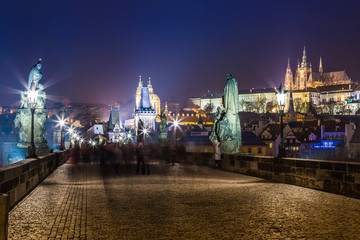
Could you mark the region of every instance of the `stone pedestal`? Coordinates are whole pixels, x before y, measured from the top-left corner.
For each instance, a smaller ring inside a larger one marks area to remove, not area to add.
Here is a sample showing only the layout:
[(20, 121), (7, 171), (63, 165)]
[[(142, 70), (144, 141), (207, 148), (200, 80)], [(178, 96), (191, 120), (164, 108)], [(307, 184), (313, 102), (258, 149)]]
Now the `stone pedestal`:
[(240, 152), (241, 144), (242, 143), (237, 140), (236, 139), (234, 140), (230, 140), (222, 142), (221, 145), (220, 150), (221, 148), (221, 153), (228, 154), (236, 154)]
[(168, 135), (165, 131), (164, 133), (160, 133), (159, 136), (159, 142), (164, 142), (162, 143), (167, 142), (168, 138)]

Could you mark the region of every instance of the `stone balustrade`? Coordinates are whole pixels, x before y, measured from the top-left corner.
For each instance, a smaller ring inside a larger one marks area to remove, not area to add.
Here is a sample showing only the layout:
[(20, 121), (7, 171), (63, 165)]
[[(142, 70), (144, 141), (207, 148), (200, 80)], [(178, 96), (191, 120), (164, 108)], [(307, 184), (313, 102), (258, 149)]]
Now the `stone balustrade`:
[(307, 159), (287, 158), (280, 159), (272, 157), (260, 156), (230, 155), (224, 155), (221, 165), (222, 169), (225, 170), (258, 177), (273, 181), (301, 186), (353, 197), (360, 198), (360, 163), (354, 162), (345, 162)]
[(54, 153), (44, 156), (40, 156), (35, 159), (26, 159), (22, 161), (15, 163), (5, 167), (0, 168), (0, 193), (5, 193), (9, 194), (10, 198), (10, 209), (20, 200), (24, 197), (39, 183), (43, 180), (59, 166), (63, 164), (66, 160), (68, 156), (68, 152), (60, 152)]

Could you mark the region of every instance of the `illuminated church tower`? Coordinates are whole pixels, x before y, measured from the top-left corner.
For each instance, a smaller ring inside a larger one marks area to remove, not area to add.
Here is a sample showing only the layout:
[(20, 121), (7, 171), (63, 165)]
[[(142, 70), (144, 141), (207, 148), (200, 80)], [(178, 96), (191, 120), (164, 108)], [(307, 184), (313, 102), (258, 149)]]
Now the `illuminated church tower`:
[(288, 59), (288, 62), (286, 70), (284, 85), (285, 90), (287, 90), (287, 91), (291, 89), (293, 89), (293, 74), (290, 67), (290, 59)]
[(312, 68), (311, 63), (310, 64), (307, 60), (306, 54), (305, 47), (304, 45), (303, 55), (301, 64), (298, 63), (298, 67), (295, 76), (295, 84), (294, 89), (300, 90), (305, 89), (308, 87), (313, 87), (313, 85), (311, 81), (307, 81), (309, 76), (312, 72)]

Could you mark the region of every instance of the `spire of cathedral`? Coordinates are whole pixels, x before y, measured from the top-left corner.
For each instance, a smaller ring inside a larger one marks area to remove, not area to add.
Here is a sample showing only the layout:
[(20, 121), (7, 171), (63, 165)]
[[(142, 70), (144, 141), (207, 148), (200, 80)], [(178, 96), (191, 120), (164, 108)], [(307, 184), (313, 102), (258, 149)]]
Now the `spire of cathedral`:
[(307, 63), (306, 52), (305, 45), (304, 47), (302, 60), (301, 67), (307, 67)]
[(297, 60), (297, 65), (299, 69), (300, 67), (300, 63), (298, 58)]
[(288, 58), (287, 70), (290, 69), (290, 59)]
[(290, 60), (288, 57), (288, 62), (287, 66), (286, 71), (284, 82), (284, 86), (285, 90), (288, 90), (293, 87), (293, 74), (291, 70), (290, 64)]
[(319, 72), (322, 76), (323, 72), (323, 68), (322, 59), (320, 55), (319, 71)]

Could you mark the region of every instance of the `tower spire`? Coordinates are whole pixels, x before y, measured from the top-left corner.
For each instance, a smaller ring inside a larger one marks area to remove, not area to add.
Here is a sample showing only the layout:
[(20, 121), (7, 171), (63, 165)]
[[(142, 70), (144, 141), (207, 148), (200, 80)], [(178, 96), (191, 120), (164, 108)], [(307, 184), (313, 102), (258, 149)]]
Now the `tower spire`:
[(323, 70), (322, 57), (320, 56), (319, 70), (319, 72), (322, 76), (323, 73)]
[(306, 58), (306, 49), (304, 44), (303, 57), (304, 58)]
[(288, 113), (293, 113), (295, 112), (294, 109), (293, 97), (292, 92), (292, 88), (290, 88), (290, 92), (289, 105)]
[(305, 44), (304, 46), (303, 55), (302, 60), (301, 67), (307, 67), (307, 63), (306, 52)]
[(141, 91), (141, 90), (143, 86), (142, 79), (141, 80), (141, 75), (139, 75), (138, 89), (136, 90), (140, 91)]
[(290, 60), (288, 57), (288, 61), (285, 75), (284, 82), (284, 86), (285, 90), (290, 90), (288, 89), (292, 88), (293, 84), (293, 74), (291, 70), (290, 64)]
[(288, 58), (287, 70), (288, 69), (290, 69), (290, 59)]

